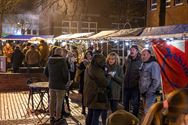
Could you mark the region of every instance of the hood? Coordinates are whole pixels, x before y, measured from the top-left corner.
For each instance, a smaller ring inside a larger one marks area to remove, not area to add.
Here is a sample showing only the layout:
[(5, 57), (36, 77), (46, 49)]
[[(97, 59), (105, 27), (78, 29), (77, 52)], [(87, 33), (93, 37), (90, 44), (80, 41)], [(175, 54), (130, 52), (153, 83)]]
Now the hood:
[(106, 63), (105, 62), (105, 57), (102, 55), (95, 55), (93, 59), (92, 60), (91, 65), (97, 67), (104, 68)]
[(58, 55), (54, 55), (50, 57), (49, 58), (49, 63), (52, 64), (57, 63), (63, 59), (64, 59), (64, 58)]
[(17, 49), (15, 49), (15, 52), (21, 52), (21, 50)]
[(153, 61), (157, 61), (154, 56), (151, 56), (148, 61), (144, 62), (147, 63), (149, 63)]

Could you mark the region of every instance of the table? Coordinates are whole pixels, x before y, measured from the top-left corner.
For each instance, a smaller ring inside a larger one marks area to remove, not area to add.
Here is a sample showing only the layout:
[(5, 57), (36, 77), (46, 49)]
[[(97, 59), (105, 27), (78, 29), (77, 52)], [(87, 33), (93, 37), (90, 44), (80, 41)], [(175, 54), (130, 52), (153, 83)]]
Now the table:
[[(46, 109), (43, 101), (44, 95), (45, 94), (47, 93), (48, 95), (48, 99), (49, 97), (49, 89), (48, 87), (49, 83), (47, 82), (36, 82), (32, 83), (28, 85), (29, 87), (29, 93), (28, 106), (29, 108), (30, 101), (31, 99), (32, 107), (33, 112), (35, 110), (38, 110), (40, 105), (41, 105), (41, 108), (45, 110)], [(33, 95), (35, 94), (39, 94), (40, 98), (40, 100), (36, 108), (37, 109), (34, 109), (34, 104)]]
[[(40, 111), (40, 112), (42, 111), (44, 113), (48, 113), (48, 107), (49, 106), (45, 107), (44, 100), (44, 95), (47, 94), (48, 96), (48, 101), (49, 99), (49, 83), (47, 82), (34, 82), (30, 84), (28, 84), (29, 90), (28, 106), (29, 109), (30, 101), (31, 99), (32, 111), (32, 112), (36, 113)], [(34, 100), (33, 96), (34, 94), (38, 94), (40, 98), (38, 103), (35, 109), (34, 106)], [(38, 117), (38, 114), (37, 117), (41, 123), (42, 121), (42, 120), (45, 116), (41, 118)]]
[(47, 88), (48, 90), (49, 82), (35, 82), (30, 84), (27, 86), (34, 88), (39, 88), (46, 89)]

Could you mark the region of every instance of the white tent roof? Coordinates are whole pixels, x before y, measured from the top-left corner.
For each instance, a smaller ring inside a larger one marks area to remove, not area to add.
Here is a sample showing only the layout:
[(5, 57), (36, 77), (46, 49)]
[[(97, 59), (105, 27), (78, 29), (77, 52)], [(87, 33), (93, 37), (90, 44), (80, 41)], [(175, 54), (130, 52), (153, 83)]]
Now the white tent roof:
[(136, 36), (142, 32), (143, 30), (143, 28), (132, 28), (130, 29), (122, 29), (117, 32), (116, 32), (112, 34), (108, 35), (108, 37), (121, 37), (132, 36)]
[(64, 34), (66, 35), (61, 35), (53, 39), (59, 40), (63, 40), (69, 36), (73, 34)]
[(139, 40), (148, 39), (152, 39), (167, 38), (175, 38), (188, 37), (188, 33), (180, 33), (176, 34), (172, 34), (162, 35), (146, 36), (139, 36), (125, 37), (113, 37), (110, 39), (117, 40)]
[(68, 34), (59, 36), (54, 39), (61, 40), (67, 40), (79, 38), (88, 37), (94, 34), (94, 32), (90, 32), (86, 33), (82, 33)]
[(86, 33), (76, 33), (66, 37), (65, 39), (67, 40), (72, 39), (79, 38), (88, 37), (94, 34), (94, 32), (90, 32)]
[(104, 38), (104, 37), (109, 35), (118, 31), (119, 30), (109, 30), (107, 31), (102, 31), (92, 36), (88, 37), (88, 39), (99, 39)]

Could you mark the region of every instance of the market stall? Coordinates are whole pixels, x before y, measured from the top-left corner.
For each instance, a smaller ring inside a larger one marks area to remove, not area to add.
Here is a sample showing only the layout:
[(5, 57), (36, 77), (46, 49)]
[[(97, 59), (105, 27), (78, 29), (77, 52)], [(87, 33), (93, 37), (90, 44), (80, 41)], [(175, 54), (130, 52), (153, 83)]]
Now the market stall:
[(143, 47), (147, 47), (153, 50), (154, 54), (155, 54), (159, 64), (161, 68), (162, 82), (163, 88), (163, 92), (166, 94), (176, 89), (183, 88), (188, 88), (188, 84), (187, 80), (188, 76), (188, 51), (187, 53), (188, 47), (188, 40), (187, 42), (188, 36), (188, 25), (172, 25), (174, 26), (155, 27), (145, 28), (141, 34), (140, 36), (117, 37), (113, 37), (110, 39), (120, 41), (124, 41), (130, 44), (135, 43)]

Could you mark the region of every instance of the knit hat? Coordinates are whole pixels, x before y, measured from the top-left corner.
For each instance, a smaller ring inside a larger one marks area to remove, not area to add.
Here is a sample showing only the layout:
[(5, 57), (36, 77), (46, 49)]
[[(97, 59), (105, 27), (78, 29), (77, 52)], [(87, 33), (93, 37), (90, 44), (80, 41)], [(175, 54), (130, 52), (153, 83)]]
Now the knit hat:
[(139, 49), (137, 45), (135, 44), (134, 44), (129, 48), (135, 48), (138, 52), (139, 50)]
[(117, 110), (117, 111), (113, 113), (108, 117), (107, 121), (107, 125), (137, 125), (139, 122), (138, 118), (132, 114), (124, 110)]

